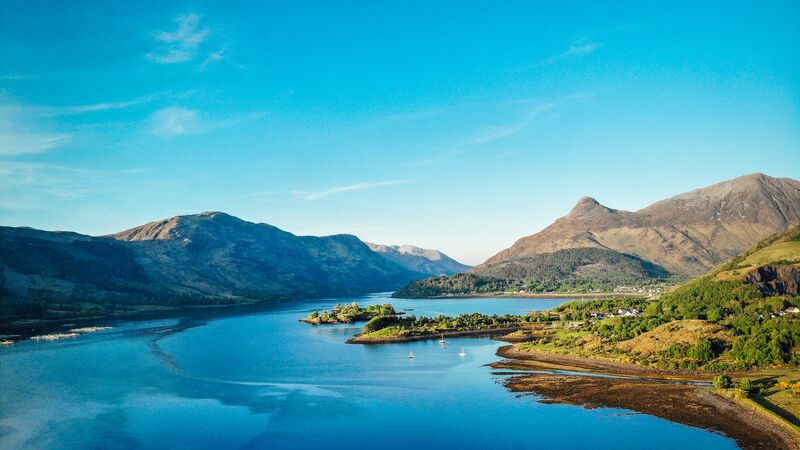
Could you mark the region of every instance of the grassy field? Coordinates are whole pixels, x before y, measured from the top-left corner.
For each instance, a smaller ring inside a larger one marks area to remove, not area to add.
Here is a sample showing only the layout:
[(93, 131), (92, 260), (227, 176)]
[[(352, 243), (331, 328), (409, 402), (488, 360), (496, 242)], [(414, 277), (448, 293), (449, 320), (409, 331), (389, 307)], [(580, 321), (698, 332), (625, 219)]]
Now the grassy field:
[(756, 374), (749, 374), (745, 377), (735, 377), (734, 381), (740, 381), (744, 378), (749, 378), (758, 386), (762, 386), (760, 395), (745, 396), (738, 389), (715, 389), (716, 393), (731, 398), (746, 408), (756, 411), (775, 422), (780, 424), (800, 437), (800, 390), (791, 390), (791, 384), (800, 381), (800, 370), (767, 369)]
[(800, 431), (800, 370), (794, 369), (781, 370), (773, 369), (761, 372), (753, 378), (756, 384), (761, 386), (761, 395), (750, 398), (762, 408), (778, 416), (795, 427), (796, 431)]

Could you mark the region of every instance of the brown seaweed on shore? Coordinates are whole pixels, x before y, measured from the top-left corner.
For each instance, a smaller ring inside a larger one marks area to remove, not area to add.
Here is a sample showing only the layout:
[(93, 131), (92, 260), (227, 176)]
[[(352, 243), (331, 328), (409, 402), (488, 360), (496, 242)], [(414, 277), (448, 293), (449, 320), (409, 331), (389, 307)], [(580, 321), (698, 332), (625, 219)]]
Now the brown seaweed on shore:
[[(795, 437), (786, 430), (757, 413), (744, 408), (732, 400), (715, 394), (707, 387), (684, 384), (666, 383), (643, 379), (584, 375), (567, 375), (552, 373), (529, 373), (522, 375), (511, 376), (504, 381), (504, 385), (513, 392), (534, 394), (541, 397), (540, 402), (566, 404), (592, 408), (620, 408), (659, 417), (670, 421), (721, 433), (734, 439), (739, 447), (745, 450), (796, 449), (800, 447)], [(503, 368), (513, 368), (513, 361), (501, 363)]]

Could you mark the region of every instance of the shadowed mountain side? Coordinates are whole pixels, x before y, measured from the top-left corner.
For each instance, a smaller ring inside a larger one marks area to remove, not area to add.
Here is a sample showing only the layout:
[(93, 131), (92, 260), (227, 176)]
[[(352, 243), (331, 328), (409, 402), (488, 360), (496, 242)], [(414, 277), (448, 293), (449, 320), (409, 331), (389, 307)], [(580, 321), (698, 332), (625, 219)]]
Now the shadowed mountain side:
[(170, 218), (105, 237), (93, 237), (72, 233), (51, 232), (20, 228), (0, 227), (0, 288), (5, 302), (30, 304), (40, 302), (65, 304), (81, 302), (127, 304), (207, 304), (348, 295), (391, 290), (421, 276), (378, 255), (356, 237), (349, 235), (319, 237), (297, 236), (269, 225), (247, 222), (226, 214), (216, 212)]
[(127, 245), (109, 238), (98, 238), (67, 232), (49, 232), (26, 228), (0, 227), (0, 296), (4, 303), (20, 299), (69, 302), (101, 300), (110, 302), (131, 301), (145, 301), (157, 288), (137, 259), (134, 251)]

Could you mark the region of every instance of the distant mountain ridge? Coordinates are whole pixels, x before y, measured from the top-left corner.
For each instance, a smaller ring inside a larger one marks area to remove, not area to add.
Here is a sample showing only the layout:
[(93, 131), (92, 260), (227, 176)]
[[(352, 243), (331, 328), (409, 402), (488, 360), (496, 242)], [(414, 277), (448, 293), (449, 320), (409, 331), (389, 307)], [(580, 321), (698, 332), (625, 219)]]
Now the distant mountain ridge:
[(208, 212), (192, 215), (178, 216), (150, 223), (108, 236), (94, 237), (68, 232), (52, 232), (23, 228), (0, 227), (0, 296), (4, 301), (0, 309), (10, 303), (48, 303), (69, 304), (88, 302), (100, 304), (204, 304), (353, 295), (394, 289), (422, 275), (390, 261), (373, 251), (354, 235), (338, 235), (322, 237), (298, 236), (270, 225), (251, 223), (220, 212)]
[(383, 245), (366, 242), (370, 249), (387, 259), (396, 263), (410, 270), (429, 276), (450, 275), (467, 271), (472, 267), (464, 264), (463, 264), (451, 258), (438, 250), (426, 249), (409, 245)]
[[(775, 178), (762, 174), (751, 174), (678, 195), (633, 212), (609, 208), (590, 197), (582, 197), (570, 212), (539, 232), (520, 239), (511, 246), (470, 270), (469, 274), (486, 280), (469, 283), (494, 288), (508, 286), (527, 286), (541, 290), (582, 287), (594, 284), (608, 287), (611, 280), (643, 281), (671, 276), (685, 279), (701, 275), (722, 262), (738, 254), (764, 237), (786, 230), (800, 223), (800, 181), (788, 178)], [(454, 283), (447, 280), (423, 280), (408, 286), (400, 291), (400, 295), (422, 292), (428, 295), (441, 289), (437, 295), (449, 293)], [(557, 280), (553, 278), (553, 265), (567, 268)], [(599, 251), (575, 255), (573, 249), (595, 249)], [(641, 261), (640, 267), (629, 257)]]

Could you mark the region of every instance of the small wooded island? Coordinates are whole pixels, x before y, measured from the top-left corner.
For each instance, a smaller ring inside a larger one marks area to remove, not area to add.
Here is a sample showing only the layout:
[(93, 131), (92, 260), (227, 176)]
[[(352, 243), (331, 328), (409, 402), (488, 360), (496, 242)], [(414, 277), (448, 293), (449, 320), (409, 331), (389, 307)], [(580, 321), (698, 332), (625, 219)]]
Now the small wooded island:
[(330, 312), (326, 311), (319, 313), (315, 311), (300, 321), (311, 324), (325, 324), (348, 323), (369, 320), (363, 327), (363, 332), (347, 342), (364, 344), (377, 343), (392, 343), (431, 339), (444, 335), (451, 336), (497, 335), (519, 330), (522, 324), (531, 321), (532, 316), (508, 315), (487, 315), (478, 313), (462, 314), (452, 317), (447, 316), (427, 317), (405, 316), (390, 304), (378, 305), (370, 305), (362, 308), (356, 303), (346, 306), (336, 305)]
[(313, 325), (328, 324), (344, 324), (365, 321), (378, 317), (394, 317), (403, 313), (397, 313), (392, 304), (374, 305), (368, 305), (362, 308), (355, 301), (349, 305), (344, 305), (336, 304), (330, 312), (326, 311), (321, 312), (315, 311), (311, 312), (310, 315), (299, 321)]

